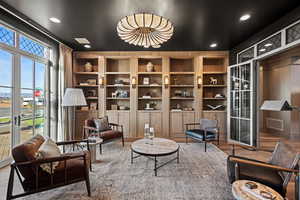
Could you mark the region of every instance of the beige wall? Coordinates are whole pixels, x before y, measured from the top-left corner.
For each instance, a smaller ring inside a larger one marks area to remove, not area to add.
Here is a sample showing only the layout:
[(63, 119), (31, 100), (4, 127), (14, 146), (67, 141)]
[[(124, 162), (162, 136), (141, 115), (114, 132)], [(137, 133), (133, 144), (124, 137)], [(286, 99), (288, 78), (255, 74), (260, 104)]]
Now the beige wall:
[[(289, 101), (293, 106), (300, 106), (300, 64), (298, 56), (300, 56), (300, 47), (298, 47), (285, 52), (271, 57), (265, 60), (260, 62), (261, 67), (260, 74), (261, 81), (260, 82), (260, 90), (261, 100), (276, 100), (285, 99)], [(271, 133), (278, 134), (278, 133), (287, 138), (294, 137), (300, 137), (300, 123), (299, 112), (295, 111), (291, 112), (270, 112), (264, 111), (260, 113), (261, 120), (260, 125), (262, 131), (267, 131)], [(283, 120), (284, 122), (284, 131), (268, 130), (266, 128), (266, 117)]]

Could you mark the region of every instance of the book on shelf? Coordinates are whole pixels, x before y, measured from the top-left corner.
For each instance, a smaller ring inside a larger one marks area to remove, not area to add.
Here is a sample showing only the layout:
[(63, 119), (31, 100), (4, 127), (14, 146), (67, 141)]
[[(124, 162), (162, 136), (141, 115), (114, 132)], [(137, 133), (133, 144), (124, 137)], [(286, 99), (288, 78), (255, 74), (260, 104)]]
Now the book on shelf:
[(149, 96), (142, 96), (143, 99), (151, 99), (153, 97)]

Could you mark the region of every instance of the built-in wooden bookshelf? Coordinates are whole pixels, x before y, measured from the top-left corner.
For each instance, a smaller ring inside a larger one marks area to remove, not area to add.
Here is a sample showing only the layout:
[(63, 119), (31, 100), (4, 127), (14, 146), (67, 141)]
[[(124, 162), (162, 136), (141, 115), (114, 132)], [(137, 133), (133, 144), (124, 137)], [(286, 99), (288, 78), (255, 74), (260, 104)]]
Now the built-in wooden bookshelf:
[[(226, 132), (226, 104), (227, 100), (226, 91), (227, 85), (226, 78), (227, 74), (228, 56), (227, 52), (75, 52), (73, 59), (73, 87), (82, 88), (89, 106), (84, 108), (76, 107), (76, 135), (80, 137), (84, 120), (93, 117), (99, 117), (107, 115), (110, 122), (122, 124), (124, 128), (125, 137), (130, 138), (138, 138), (143, 137), (144, 126), (146, 122), (155, 128), (156, 136), (160, 137), (179, 138), (184, 137), (185, 123), (198, 122), (200, 118), (206, 118), (219, 119), (221, 126), (221, 132)], [(225, 105), (222, 109), (212, 110), (207, 105), (211, 105), (215, 106), (220, 104)], [(85, 65), (88, 61), (92, 66), (92, 71), (86, 71)], [(217, 84), (210, 83), (210, 77), (217, 79)], [(217, 93), (224, 94), (222, 97), (216, 98)], [(85, 84), (90, 79), (93, 79), (97, 81)], [(95, 105), (96, 102), (96, 108), (91, 109), (91, 104)], [(198, 84), (200, 79), (202, 79), (202, 84)], [(146, 108), (150, 103), (150, 109)]]
[(194, 111), (194, 102), (195, 74), (194, 59), (192, 58), (171, 58), (170, 61), (170, 110), (173, 111)]
[[(91, 110), (93, 111), (98, 110), (98, 81), (99, 71), (98, 58), (94, 57), (96, 58), (82, 58), (76, 59), (74, 60), (73, 71), (73, 83), (74, 87), (82, 88), (83, 91), (88, 105), (87, 106), (77, 107), (75, 108), (79, 111), (86, 111), (84, 112)], [(89, 68), (87, 69), (86, 65), (89, 65)]]
[(107, 58), (106, 60), (105, 73), (105, 78), (106, 82), (105, 87), (105, 100), (106, 110), (130, 110), (130, 59), (128, 58)]
[(162, 58), (138, 58), (138, 93), (138, 110), (145, 111), (152, 111), (154, 110), (161, 111), (162, 101)]
[(227, 91), (227, 69), (226, 58), (222, 57), (204, 57), (203, 60), (203, 111), (225, 111), (226, 109)]

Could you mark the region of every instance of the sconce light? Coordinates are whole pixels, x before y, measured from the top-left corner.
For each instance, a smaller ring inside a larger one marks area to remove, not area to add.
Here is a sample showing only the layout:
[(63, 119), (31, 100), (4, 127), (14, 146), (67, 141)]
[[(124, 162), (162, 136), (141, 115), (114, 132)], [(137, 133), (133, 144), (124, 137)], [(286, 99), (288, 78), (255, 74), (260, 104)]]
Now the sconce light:
[(164, 78), (164, 82), (165, 88), (169, 88), (168, 87), (170, 83), (169, 77), (166, 75)]
[(104, 77), (102, 75), (99, 79), (99, 83), (100, 87), (103, 87), (104, 85)]
[(135, 88), (137, 83), (137, 80), (135, 76), (133, 78), (132, 76), (131, 82), (132, 88)]
[(201, 86), (203, 82), (202, 81), (202, 77), (200, 76), (197, 77), (197, 82), (198, 88), (201, 88)]

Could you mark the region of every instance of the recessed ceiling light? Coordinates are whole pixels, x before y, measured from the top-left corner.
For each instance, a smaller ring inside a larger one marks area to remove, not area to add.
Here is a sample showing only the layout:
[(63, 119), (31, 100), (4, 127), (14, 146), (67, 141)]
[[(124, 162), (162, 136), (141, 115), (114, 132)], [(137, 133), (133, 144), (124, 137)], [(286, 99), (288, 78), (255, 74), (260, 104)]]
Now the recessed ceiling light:
[(59, 18), (52, 17), (48, 19), (50, 20), (50, 21), (54, 23), (61, 23), (61, 20), (57, 19)]
[(80, 44), (89, 44), (91, 43), (87, 40), (89, 39), (84, 38), (73, 38)]
[(262, 52), (266, 51), (266, 49), (262, 48), (264, 49), (261, 49), (258, 51)]
[(217, 47), (217, 43), (213, 43), (209, 46), (212, 48), (213, 48)]
[(269, 47), (273, 45), (272, 43), (268, 43), (263, 46), (268, 47)]
[(87, 44), (85, 44), (84, 47), (87, 48), (91, 48), (91, 45)]
[(249, 14), (245, 14), (240, 17), (240, 21), (245, 21), (251, 18), (251, 15)]

